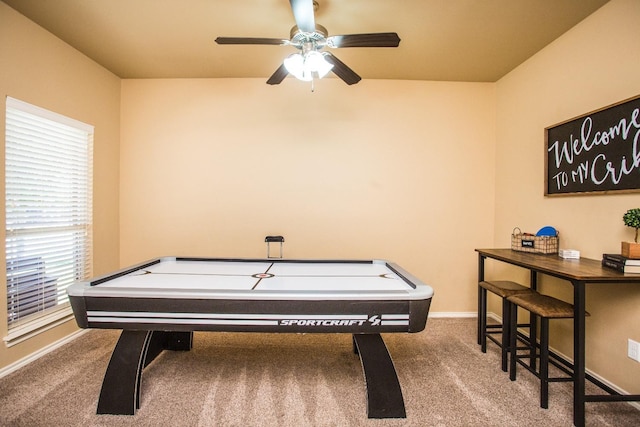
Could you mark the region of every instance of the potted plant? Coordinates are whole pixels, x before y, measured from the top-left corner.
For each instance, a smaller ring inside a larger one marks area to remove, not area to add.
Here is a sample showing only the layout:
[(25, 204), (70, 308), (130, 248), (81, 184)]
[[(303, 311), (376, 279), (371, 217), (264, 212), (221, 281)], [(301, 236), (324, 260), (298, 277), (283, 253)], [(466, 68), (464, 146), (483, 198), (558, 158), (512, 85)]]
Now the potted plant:
[(636, 208), (630, 209), (623, 215), (623, 221), (626, 226), (630, 227), (635, 229), (635, 235), (634, 242), (622, 242), (622, 255), (628, 258), (640, 259), (640, 245), (638, 242), (638, 237), (640, 226), (640, 208)]

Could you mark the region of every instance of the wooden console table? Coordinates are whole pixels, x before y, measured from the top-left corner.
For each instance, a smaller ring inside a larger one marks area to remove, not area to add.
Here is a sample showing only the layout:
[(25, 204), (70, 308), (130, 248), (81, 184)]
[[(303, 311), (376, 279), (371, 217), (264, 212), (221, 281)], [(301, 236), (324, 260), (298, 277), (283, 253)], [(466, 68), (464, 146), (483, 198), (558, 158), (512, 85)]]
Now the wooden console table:
[[(575, 373), (574, 380), (574, 395), (573, 412), (574, 426), (585, 426), (585, 402), (640, 401), (640, 395), (622, 395), (601, 382), (586, 374), (585, 363), (585, 285), (595, 283), (634, 283), (640, 285), (640, 275), (625, 274), (614, 270), (602, 267), (601, 261), (582, 258), (578, 260), (564, 259), (554, 255), (545, 255), (514, 251), (510, 249), (475, 249), (478, 253), (478, 281), (484, 281), (484, 261), (488, 258), (524, 268), (530, 270), (530, 285), (533, 289), (537, 289), (537, 282), (539, 273), (559, 278), (568, 281), (573, 285), (574, 301), (574, 355), (573, 368)], [(585, 395), (585, 384), (586, 378), (610, 394), (607, 395)]]

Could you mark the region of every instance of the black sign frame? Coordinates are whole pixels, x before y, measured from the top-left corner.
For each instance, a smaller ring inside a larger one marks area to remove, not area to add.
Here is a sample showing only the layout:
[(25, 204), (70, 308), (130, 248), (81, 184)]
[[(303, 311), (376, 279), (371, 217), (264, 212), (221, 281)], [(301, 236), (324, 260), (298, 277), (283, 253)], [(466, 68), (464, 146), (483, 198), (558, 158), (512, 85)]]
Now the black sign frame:
[(640, 95), (625, 100), (545, 128), (545, 196), (582, 195), (640, 192)]

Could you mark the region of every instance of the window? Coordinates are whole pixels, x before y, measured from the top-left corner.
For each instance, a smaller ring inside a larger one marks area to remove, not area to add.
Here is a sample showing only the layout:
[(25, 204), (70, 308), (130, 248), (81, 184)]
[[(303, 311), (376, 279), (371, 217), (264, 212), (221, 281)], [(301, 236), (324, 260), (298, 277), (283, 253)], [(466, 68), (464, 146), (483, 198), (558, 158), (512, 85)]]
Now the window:
[(92, 157), (93, 127), (83, 123), (8, 97), (6, 111), (5, 163), (6, 195), (6, 267), (8, 336), (4, 339), (9, 343), (13, 338), (35, 333), (66, 320), (71, 315), (66, 289), (74, 281), (90, 277), (92, 265)]

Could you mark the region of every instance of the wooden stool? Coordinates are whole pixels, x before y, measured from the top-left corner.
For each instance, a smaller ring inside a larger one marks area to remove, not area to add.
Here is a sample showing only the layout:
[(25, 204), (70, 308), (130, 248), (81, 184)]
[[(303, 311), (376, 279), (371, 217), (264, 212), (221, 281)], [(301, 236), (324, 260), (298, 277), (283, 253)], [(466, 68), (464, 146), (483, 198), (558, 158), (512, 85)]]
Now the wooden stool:
[[(508, 367), (507, 359), (509, 354), (510, 332), (511, 324), (509, 320), (511, 312), (510, 308), (511, 304), (506, 298), (515, 295), (533, 293), (534, 291), (529, 288), (512, 281), (481, 281), (479, 284), (479, 296), (478, 321), (479, 325), (478, 332), (478, 343), (481, 347), (482, 352), (486, 354), (487, 337), (502, 349), (502, 370), (507, 373)], [(502, 298), (502, 324), (487, 325), (487, 291), (494, 293)], [(500, 333), (502, 337), (500, 341), (491, 335)], [(518, 326), (526, 327), (529, 325), (519, 325)]]
[[(573, 381), (574, 373), (565, 367), (551, 362), (569, 376), (549, 378), (549, 319), (565, 319), (574, 317), (574, 309), (572, 305), (561, 300), (537, 293), (512, 295), (507, 298), (511, 305), (511, 311), (510, 320), (511, 324), (510, 333), (510, 378), (513, 382), (516, 378), (516, 366), (518, 362), (541, 380), (540, 393), (540, 407), (548, 409), (548, 382)], [(529, 355), (518, 355), (516, 346), (517, 334), (517, 311), (519, 306), (540, 318), (540, 335), (539, 352), (537, 352), (538, 345), (536, 343), (535, 336), (531, 334), (528, 347)], [(535, 369), (534, 362), (529, 367), (518, 358), (530, 358), (534, 360), (539, 357), (540, 362), (539, 371)]]

